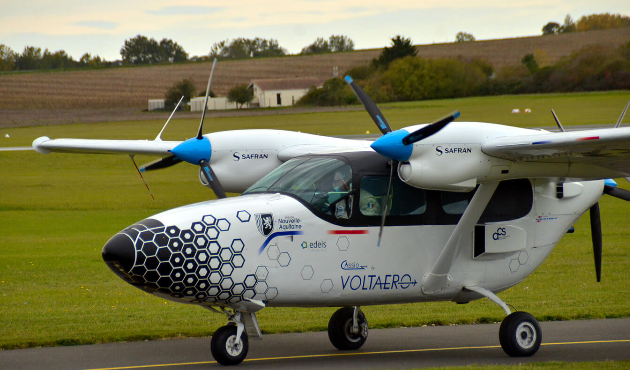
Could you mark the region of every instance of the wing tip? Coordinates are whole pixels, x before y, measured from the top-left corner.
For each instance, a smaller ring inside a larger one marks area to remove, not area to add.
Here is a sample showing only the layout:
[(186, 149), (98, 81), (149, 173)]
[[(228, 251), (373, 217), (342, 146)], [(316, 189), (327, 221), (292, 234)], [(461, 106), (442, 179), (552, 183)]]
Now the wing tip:
[(50, 140), (50, 138), (46, 136), (42, 136), (34, 140), (32, 144), (33, 149), (39, 153), (44, 154), (49, 154), (51, 151), (42, 147), (42, 144)]

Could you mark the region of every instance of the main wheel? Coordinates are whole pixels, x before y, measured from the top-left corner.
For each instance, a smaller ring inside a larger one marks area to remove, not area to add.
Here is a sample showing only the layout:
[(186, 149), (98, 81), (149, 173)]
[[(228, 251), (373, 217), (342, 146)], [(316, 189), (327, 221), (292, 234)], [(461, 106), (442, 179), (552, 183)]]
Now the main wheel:
[(352, 350), (360, 348), (366, 341), (368, 334), (368, 323), (363, 312), (359, 310), (357, 316), (358, 330), (353, 330), (353, 321), (354, 307), (345, 307), (336, 311), (332, 316), (328, 325), (328, 334), (330, 342), (339, 350)]
[(239, 341), (237, 343), (236, 340), (237, 326), (234, 325), (224, 326), (218, 329), (211, 338), (211, 352), (214, 358), (219, 364), (228, 366), (231, 365), (236, 365), (242, 362), (245, 358), (248, 352), (248, 339), (247, 335), (244, 331)]
[(534, 355), (538, 350), (542, 341), (542, 331), (536, 319), (529, 313), (517, 311), (507, 316), (503, 321), (500, 327), (499, 336), (501, 346), (507, 355), (513, 357), (525, 357)]

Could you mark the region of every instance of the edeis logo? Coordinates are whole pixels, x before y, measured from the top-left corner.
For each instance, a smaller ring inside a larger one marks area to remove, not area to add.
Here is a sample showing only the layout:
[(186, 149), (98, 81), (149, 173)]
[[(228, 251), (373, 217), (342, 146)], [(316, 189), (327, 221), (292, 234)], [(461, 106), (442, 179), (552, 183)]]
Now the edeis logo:
[(322, 241), (311, 242), (303, 241), (301, 244), (302, 249), (319, 250), (325, 250), (326, 248), (326, 242)]

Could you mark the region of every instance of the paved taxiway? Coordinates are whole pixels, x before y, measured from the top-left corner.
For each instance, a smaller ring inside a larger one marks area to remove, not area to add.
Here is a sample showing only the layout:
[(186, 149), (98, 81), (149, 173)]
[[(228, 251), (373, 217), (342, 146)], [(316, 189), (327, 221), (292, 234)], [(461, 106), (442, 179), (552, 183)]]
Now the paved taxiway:
[[(265, 335), (263, 341), (250, 341), (250, 349), (247, 359), (237, 368), (276, 369), (364, 369), (383, 368), (398, 369), (437, 366), (462, 366), (472, 364), (496, 364), (507, 365), (530, 362), (630, 360), (630, 319), (542, 322), (543, 345), (535, 356), (528, 358), (511, 358), (504, 354), (498, 343), (499, 324), (493, 324), (371, 330), (367, 342), (359, 351), (341, 352), (332, 347), (325, 332)], [(52, 369), (200, 369), (223, 368), (213, 361), (209, 349), (209, 338), (166, 340), (95, 345), (0, 351), (0, 369)]]

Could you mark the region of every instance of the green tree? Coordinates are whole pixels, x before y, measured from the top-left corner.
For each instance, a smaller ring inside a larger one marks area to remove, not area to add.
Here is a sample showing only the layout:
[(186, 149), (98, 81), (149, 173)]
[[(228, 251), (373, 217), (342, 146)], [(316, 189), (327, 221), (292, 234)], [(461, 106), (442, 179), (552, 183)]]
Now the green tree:
[(316, 54), (332, 52), (339, 52), (350, 51), (354, 50), (354, 41), (347, 36), (343, 35), (331, 35), (328, 40), (321, 37), (319, 37), (311, 44), (305, 47), (301, 50), (300, 54)]
[(431, 59), (408, 56), (393, 61), (387, 71), (382, 74), (381, 84), (389, 86), (390, 92), (389, 100), (400, 101), (451, 98), (474, 95), (487, 79), (481, 68), (475, 64), (455, 59)]
[(65, 51), (61, 50), (52, 53), (46, 49), (43, 54), (41, 62), (41, 68), (46, 69), (66, 69), (70, 68), (75, 67), (77, 63), (73, 59), (72, 57), (68, 55)]
[(331, 49), (329, 44), (327, 40), (321, 37), (318, 37), (313, 43), (305, 47), (301, 50), (300, 54), (304, 55), (307, 54), (319, 54), (324, 53), (331, 52)]
[(582, 16), (577, 22), (577, 31), (585, 31), (601, 29), (606, 29), (626, 27), (630, 27), (630, 17), (625, 15), (617, 14), (604, 13), (602, 14), (594, 14), (586, 16)]
[(0, 71), (10, 71), (15, 69), (15, 64), (17, 55), (11, 48), (3, 44), (0, 44)]
[(572, 19), (569, 14), (567, 14), (564, 20), (564, 21), (563, 25), (559, 28), (559, 33), (567, 33), (576, 32), (577, 28), (576, 24)]
[(297, 104), (304, 105), (328, 106), (357, 104), (358, 100), (348, 85), (343, 79), (336, 77), (325, 81), (321, 88), (316, 87), (312, 87), (305, 96), (302, 97)]
[(375, 67), (387, 68), (390, 63), (396, 59), (403, 58), (407, 56), (415, 56), (417, 52), (416, 47), (412, 45), (412, 42), (410, 38), (405, 38), (400, 35), (398, 35), (391, 39), (392, 45), (389, 47), (385, 47), (378, 58), (373, 60), (372, 62)]
[(476, 40), (474, 36), (472, 34), (464, 32), (461, 32), (457, 33), (455, 42), (458, 43), (469, 42), (473, 42)]
[(548, 22), (542, 29), (542, 34), (545, 35), (553, 35), (558, 33), (560, 28), (559, 24), (555, 22)]
[(173, 109), (182, 96), (184, 96), (182, 103), (182, 107), (187, 102), (194, 96), (196, 90), (192, 78), (188, 78), (180, 81), (175, 84), (168, 89), (165, 95), (165, 108)]
[(526, 54), (521, 60), (521, 61), (530, 72), (531, 74), (535, 74), (540, 69), (537, 63), (533, 54)]
[(237, 107), (238, 109), (242, 108), (243, 104), (251, 102), (253, 99), (253, 90), (248, 88), (248, 85), (244, 84), (242, 85), (238, 85), (229, 90), (227, 97), (229, 102), (233, 102), (237, 103)]
[(350, 51), (354, 50), (355, 44), (353, 40), (347, 36), (343, 35), (331, 35), (329, 38), (329, 44), (332, 52), (341, 52)]
[(16, 68), (19, 70), (35, 70), (41, 68), (42, 54), (41, 48), (32, 46), (26, 46), (23, 51), (16, 59)]
[(258, 37), (254, 39), (238, 38), (231, 41), (228, 39), (213, 44), (208, 55), (210, 59), (216, 58), (223, 59), (239, 59), (251, 57), (262, 57), (286, 55), (286, 50), (280, 46), (277, 40), (273, 39), (263, 39)]
[(125, 40), (124, 45), (121, 49), (120, 52), (124, 63), (129, 64), (149, 64), (156, 63), (160, 60), (159, 51), (159, 45), (156, 40), (152, 38), (150, 39), (145, 36), (137, 35), (137, 36), (128, 40)]
[(184, 48), (172, 40), (164, 38), (160, 42), (158, 48), (158, 55), (159, 53), (158, 61), (163, 63), (184, 62), (188, 60), (188, 53), (185, 52)]

